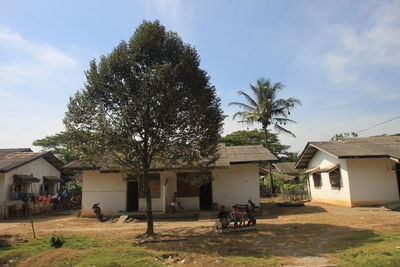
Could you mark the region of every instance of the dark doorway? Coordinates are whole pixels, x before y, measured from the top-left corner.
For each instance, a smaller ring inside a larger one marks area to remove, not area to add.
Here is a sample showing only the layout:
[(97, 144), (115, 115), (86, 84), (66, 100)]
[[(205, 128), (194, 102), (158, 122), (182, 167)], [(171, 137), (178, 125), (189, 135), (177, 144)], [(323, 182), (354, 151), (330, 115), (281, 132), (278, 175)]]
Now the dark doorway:
[(396, 164), (396, 170), (397, 180), (399, 195), (399, 200), (400, 198), (400, 164)]
[(201, 185), (199, 189), (199, 193), (200, 209), (212, 209), (212, 185), (211, 181), (207, 183)]
[(130, 212), (134, 211), (138, 211), (139, 201), (138, 198), (138, 182), (136, 181), (131, 181), (127, 182), (127, 211)]

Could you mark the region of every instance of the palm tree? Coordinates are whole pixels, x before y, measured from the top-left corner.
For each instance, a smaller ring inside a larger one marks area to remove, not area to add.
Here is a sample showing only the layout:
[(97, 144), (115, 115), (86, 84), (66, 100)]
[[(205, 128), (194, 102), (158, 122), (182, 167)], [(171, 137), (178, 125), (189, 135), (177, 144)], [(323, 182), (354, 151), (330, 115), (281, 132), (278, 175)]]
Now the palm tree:
[[(246, 103), (234, 102), (229, 103), (229, 105), (237, 106), (243, 110), (238, 112), (233, 115), (233, 119), (239, 117), (241, 122), (249, 124), (261, 124), (264, 135), (264, 146), (267, 147), (268, 141), (268, 129), (271, 125), (277, 132), (280, 132), (295, 136), (290, 130), (286, 129), (286, 125), (289, 123), (294, 123), (296, 122), (288, 118), (292, 109), (301, 104), (300, 100), (292, 97), (287, 99), (277, 99), (277, 95), (278, 91), (282, 90), (284, 86), (281, 82), (272, 83), (269, 79), (259, 78), (256, 85), (249, 85), (254, 97), (243, 91), (238, 91), (237, 93), (245, 98)], [(273, 187), (272, 182), (272, 174), (271, 177), (271, 187)]]

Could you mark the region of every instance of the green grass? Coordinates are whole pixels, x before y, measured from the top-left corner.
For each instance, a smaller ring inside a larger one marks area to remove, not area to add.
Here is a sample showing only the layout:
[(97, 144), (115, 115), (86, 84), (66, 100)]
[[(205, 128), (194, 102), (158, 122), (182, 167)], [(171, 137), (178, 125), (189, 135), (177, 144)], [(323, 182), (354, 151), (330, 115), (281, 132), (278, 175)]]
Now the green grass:
[(128, 242), (124, 241), (109, 241), (83, 236), (64, 236), (64, 245), (58, 249), (52, 248), (50, 242), (50, 237), (22, 242), (18, 242), (7, 245), (3, 244), (0, 248), (0, 265), (8, 264), (15, 265), (18, 263), (25, 263), (26, 266), (38, 266), (42, 265), (53, 266), (122, 266), (133, 265), (144, 266), (142, 265), (155, 266), (160, 265), (160, 262), (156, 261), (152, 255), (145, 252)]
[(400, 249), (395, 247), (400, 246), (400, 231), (380, 232), (375, 232), (367, 230), (362, 231), (358, 231), (350, 234), (332, 244), (329, 249), (330, 253), (328, 255), (331, 259), (333, 263), (335, 263), (339, 266), (400, 266)]

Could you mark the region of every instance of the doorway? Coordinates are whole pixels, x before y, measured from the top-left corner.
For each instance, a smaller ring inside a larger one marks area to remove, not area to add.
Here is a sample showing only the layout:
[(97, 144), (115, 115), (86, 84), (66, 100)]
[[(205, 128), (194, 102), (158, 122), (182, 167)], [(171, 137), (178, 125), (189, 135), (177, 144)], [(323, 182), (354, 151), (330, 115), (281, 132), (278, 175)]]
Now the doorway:
[(212, 196), (212, 182), (210, 181), (206, 183), (201, 185), (199, 188), (199, 193), (200, 209), (212, 209), (212, 203), (213, 205)]
[(138, 182), (136, 181), (128, 181), (127, 184), (127, 209), (126, 207), (127, 212), (129, 212), (138, 211), (139, 205), (138, 185)]

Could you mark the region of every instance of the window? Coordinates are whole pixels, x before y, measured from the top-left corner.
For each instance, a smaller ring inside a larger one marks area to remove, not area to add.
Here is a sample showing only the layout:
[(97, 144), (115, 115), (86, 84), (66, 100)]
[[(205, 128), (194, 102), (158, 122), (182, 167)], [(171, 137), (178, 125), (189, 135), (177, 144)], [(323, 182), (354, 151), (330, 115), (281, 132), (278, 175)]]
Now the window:
[(313, 173), (313, 177), (314, 187), (316, 188), (320, 188), (322, 184), (321, 175), (321, 173)]
[[(149, 186), (152, 199), (153, 198), (160, 198), (161, 194), (160, 191), (160, 174), (158, 173), (153, 173), (149, 174)], [(142, 189), (140, 187), (139, 190), (139, 197), (141, 198), (145, 198), (145, 196)]]
[(338, 168), (334, 170), (330, 172), (329, 171), (329, 176), (331, 187), (332, 189), (336, 189), (336, 190), (340, 189), (341, 185), (341, 181), (340, 168)]
[(191, 184), (190, 181), (191, 176), (195, 174), (193, 173), (178, 173), (177, 176), (177, 189), (178, 197), (198, 197), (199, 195), (199, 186), (194, 184)]

